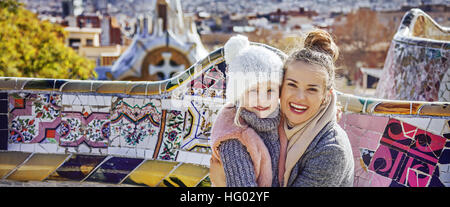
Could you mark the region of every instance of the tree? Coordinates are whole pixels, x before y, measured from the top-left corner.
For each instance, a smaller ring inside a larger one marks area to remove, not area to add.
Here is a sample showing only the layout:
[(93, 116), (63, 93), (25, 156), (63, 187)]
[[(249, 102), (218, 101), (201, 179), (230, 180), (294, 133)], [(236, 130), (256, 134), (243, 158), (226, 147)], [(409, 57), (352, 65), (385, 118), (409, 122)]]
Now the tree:
[(47, 21), (40, 21), (35, 14), (25, 9), (23, 5), (14, 0), (0, 0), (0, 76), (21, 77), (31, 77), (61, 79), (87, 79), (97, 77), (94, 71), (95, 63), (85, 58), (80, 56), (72, 49), (64, 45), (64, 40), (67, 35), (62, 26), (51, 23)]

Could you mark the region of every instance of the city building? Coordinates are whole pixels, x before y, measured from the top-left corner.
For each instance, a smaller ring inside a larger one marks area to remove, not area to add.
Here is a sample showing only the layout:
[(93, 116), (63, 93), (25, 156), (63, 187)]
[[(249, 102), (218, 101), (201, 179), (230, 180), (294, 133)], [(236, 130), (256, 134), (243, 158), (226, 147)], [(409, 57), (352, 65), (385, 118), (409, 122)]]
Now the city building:
[(103, 80), (131, 80), (135, 81), (142, 80), (163, 80), (172, 77), (179, 72), (184, 70), (206, 56), (208, 52), (203, 45), (197, 32), (196, 26), (192, 18), (184, 17), (179, 0), (158, 0), (154, 2), (154, 10), (138, 20), (136, 31), (131, 44), (128, 48), (111, 67), (104, 66), (95, 68), (98, 75), (98, 79)]

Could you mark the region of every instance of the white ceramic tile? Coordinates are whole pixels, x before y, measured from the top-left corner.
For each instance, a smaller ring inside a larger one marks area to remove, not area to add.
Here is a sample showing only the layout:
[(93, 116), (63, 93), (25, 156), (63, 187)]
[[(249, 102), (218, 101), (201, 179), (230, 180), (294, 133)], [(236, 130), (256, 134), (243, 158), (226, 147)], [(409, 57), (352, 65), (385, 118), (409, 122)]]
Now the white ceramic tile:
[(185, 162), (189, 163), (200, 164), (202, 161), (202, 154), (200, 153), (193, 153), (191, 152), (188, 158)]
[(136, 148), (128, 148), (128, 150), (126, 152), (125, 156), (128, 157), (136, 158), (137, 156), (137, 152)]
[(34, 152), (39, 153), (50, 153), (48, 152), (39, 144), (38, 143), (35, 147)]
[(91, 151), (90, 147), (88, 146), (84, 143), (82, 145), (81, 143), (78, 147), (78, 152), (81, 153), (90, 153)]
[(20, 150), (21, 148), (21, 144), (15, 143), (8, 143), (8, 151), (22, 151)]
[(99, 150), (100, 154), (105, 155), (109, 154), (108, 153), (108, 148), (99, 148)]
[(417, 127), (421, 129), (426, 130), (430, 121), (430, 118), (408, 118), (396, 117), (396, 119), (398, 119), (404, 122)]
[(73, 153), (77, 153), (78, 148), (76, 147), (66, 147), (66, 152)]
[(61, 147), (57, 145), (56, 148), (56, 153), (62, 153), (62, 154), (66, 153), (66, 148), (65, 147)]
[(77, 96), (73, 95), (62, 94), (62, 104), (65, 105), (72, 105), (75, 97)]
[[(113, 97), (111, 96), (100, 96), (103, 97), (105, 105), (111, 105), (113, 100), (112, 99)], [(118, 97), (114, 97), (114, 98), (114, 102), (117, 98)]]
[(105, 106), (103, 105), (105, 105), (105, 101), (103, 97), (104, 96), (94, 96), (96, 100), (97, 105)]
[(185, 162), (187, 157), (188, 157), (188, 153), (184, 151), (179, 151), (178, 153), (177, 160), (175, 161), (181, 162)]
[(136, 151), (136, 157), (139, 158), (145, 158), (145, 149), (143, 149), (137, 148)]
[(80, 96), (75, 96), (74, 99), (73, 99), (71, 104), (74, 105), (82, 105), (82, 103), (79, 97)]
[(35, 152), (35, 148), (36, 144), (21, 144), (21, 146), (20, 150), (24, 152)]
[(207, 154), (204, 154), (203, 156), (201, 165), (204, 165), (209, 167), (210, 165), (210, 163), (211, 155)]
[(88, 98), (90, 97), (83, 95), (79, 95), (78, 98), (80, 99), (81, 103), (81, 105), (89, 105), (89, 99)]
[(71, 111), (81, 112), (83, 110), (83, 106), (81, 105), (72, 105), (72, 110)]
[(88, 105), (99, 105), (97, 102), (97, 100), (95, 96), (93, 95), (89, 95), (88, 98)]
[(91, 148), (91, 149), (90, 153), (93, 154), (101, 154), (100, 149), (102, 148)]
[(45, 150), (48, 153), (57, 153), (58, 151), (58, 145), (56, 144), (39, 144), (38, 146)]
[(99, 106), (96, 108), (96, 112), (109, 113), (111, 112), (111, 110), (110, 106)]
[(153, 159), (153, 156), (154, 150), (147, 150), (149, 149), (145, 150), (145, 159)]
[(440, 135), (443, 130), (444, 125), (446, 122), (446, 120), (444, 119), (431, 119), (431, 121), (427, 130), (428, 131), (434, 134), (439, 135)]
[(127, 154), (128, 149), (127, 148), (115, 147), (109, 147), (108, 150), (108, 154), (111, 155), (115, 155), (126, 156)]

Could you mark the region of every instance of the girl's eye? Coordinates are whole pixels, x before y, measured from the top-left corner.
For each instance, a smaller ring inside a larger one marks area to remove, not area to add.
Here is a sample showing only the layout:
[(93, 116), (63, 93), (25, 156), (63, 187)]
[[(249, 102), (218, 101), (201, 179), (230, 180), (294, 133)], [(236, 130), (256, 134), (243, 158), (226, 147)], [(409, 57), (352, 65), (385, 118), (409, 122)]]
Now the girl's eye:
[(307, 90), (311, 92), (317, 92), (319, 90), (315, 88), (308, 88)]
[(270, 93), (274, 91), (272, 89), (268, 89), (267, 92)]

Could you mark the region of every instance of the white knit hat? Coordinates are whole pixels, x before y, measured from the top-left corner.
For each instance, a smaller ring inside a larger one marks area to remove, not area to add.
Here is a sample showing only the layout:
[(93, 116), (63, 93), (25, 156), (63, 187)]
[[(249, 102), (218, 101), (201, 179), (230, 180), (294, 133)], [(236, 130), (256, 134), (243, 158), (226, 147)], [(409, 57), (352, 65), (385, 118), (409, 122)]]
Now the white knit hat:
[(230, 38), (224, 46), (224, 56), (225, 60), (228, 65), (226, 93), (227, 102), (235, 103), (243, 94), (248, 89), (256, 84), (271, 81), (271, 83), (277, 83), (281, 86), (283, 75), (283, 62), (279, 55), (272, 51), (264, 47), (260, 46), (250, 45), (248, 38), (242, 35), (238, 35)]

